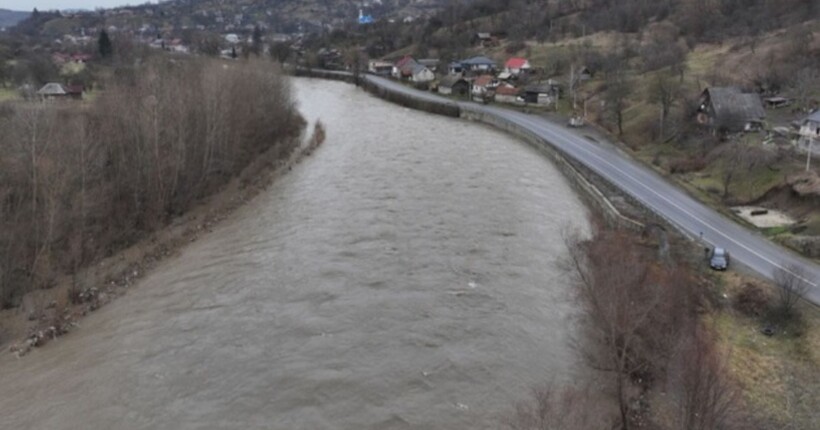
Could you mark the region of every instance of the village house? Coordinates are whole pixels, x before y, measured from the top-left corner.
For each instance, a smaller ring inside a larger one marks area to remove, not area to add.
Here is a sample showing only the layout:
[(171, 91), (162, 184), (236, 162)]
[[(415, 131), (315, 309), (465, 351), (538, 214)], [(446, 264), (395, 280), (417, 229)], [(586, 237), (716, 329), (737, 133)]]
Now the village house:
[(65, 86), (59, 83), (48, 83), (36, 92), (36, 95), (46, 100), (63, 99), (71, 98), (72, 99), (82, 99), (84, 89), (82, 85)]
[(402, 79), (404, 78), (408, 79), (412, 77), (413, 69), (418, 63), (414, 58), (408, 55), (403, 57), (396, 62), (393, 66), (391, 74), (394, 78), (398, 79)]
[(411, 81), (418, 83), (425, 83), (432, 82), (435, 78), (435, 74), (427, 67), (420, 63), (416, 63), (416, 64), (412, 66), (411, 75)]
[(465, 71), (476, 73), (485, 73), (494, 71), (496, 68), (496, 63), (488, 57), (484, 56), (476, 56), (462, 61), (461, 64)]
[(519, 99), (519, 89), (510, 85), (500, 85), (495, 91), (495, 101), (501, 103), (517, 104), (523, 102), (523, 100)]
[(477, 45), (482, 47), (487, 48), (498, 46), (499, 42), (498, 38), (493, 36), (490, 32), (479, 32), (474, 34), (472, 41), (473, 45)]
[(431, 71), (435, 73), (438, 69), (440, 63), (440, 59), (420, 59), (419, 58), (418, 63), (426, 67)]
[(549, 81), (545, 83), (531, 85), (525, 88), (523, 92), (523, 97), (526, 103), (528, 103), (545, 106), (550, 105), (557, 101), (560, 93), (560, 87), (555, 81)]
[(465, 69), (461, 62), (451, 62), (448, 66), (448, 74), (453, 75), (462, 75)]
[(820, 143), (820, 110), (818, 110), (808, 116), (801, 122), (799, 144), (805, 146), (807, 146), (813, 142)]
[(517, 57), (513, 57), (508, 60), (505, 64), (504, 70), (503, 72), (511, 75), (517, 77), (523, 74), (529, 73), (531, 70), (531, 66), (528, 60), (524, 58)]
[(466, 96), (470, 90), (470, 85), (467, 80), (457, 75), (448, 75), (441, 79), (438, 86), (438, 93), (445, 95), (449, 95)]
[(485, 101), (493, 95), (494, 89), (498, 87), (499, 83), (498, 79), (491, 75), (481, 75), (473, 80), (471, 88), (471, 93), (474, 100), (481, 101)]
[(716, 131), (727, 132), (733, 132), (752, 131), (762, 129), (766, 115), (758, 93), (746, 93), (736, 87), (711, 87), (703, 91), (697, 113), (697, 122), (709, 127)]
[(393, 68), (393, 63), (385, 61), (379, 60), (370, 60), (368, 64), (368, 71), (371, 73), (382, 76), (390, 76), (392, 72)]

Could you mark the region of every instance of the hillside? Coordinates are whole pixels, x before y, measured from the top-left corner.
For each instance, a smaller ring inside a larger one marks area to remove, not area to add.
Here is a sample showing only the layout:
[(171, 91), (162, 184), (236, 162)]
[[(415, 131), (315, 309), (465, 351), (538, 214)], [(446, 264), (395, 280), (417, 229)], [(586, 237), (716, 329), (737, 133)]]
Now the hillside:
[(29, 12), (25, 12), (15, 11), (4, 9), (0, 9), (0, 28), (7, 28), (13, 26), (28, 17), (30, 14)]
[(31, 36), (58, 37), (104, 27), (126, 32), (177, 34), (187, 30), (197, 30), (215, 33), (235, 33), (250, 32), (257, 26), (266, 32), (291, 34), (327, 31), (357, 25), (360, 10), (376, 20), (410, 21), (431, 16), (441, 10), (446, 0), (372, 0), (366, 1), (344, 0), (172, 0), (156, 4), (147, 4), (96, 11), (63, 12), (46, 20), (32, 18), (38, 25), (23, 25), (21, 31)]

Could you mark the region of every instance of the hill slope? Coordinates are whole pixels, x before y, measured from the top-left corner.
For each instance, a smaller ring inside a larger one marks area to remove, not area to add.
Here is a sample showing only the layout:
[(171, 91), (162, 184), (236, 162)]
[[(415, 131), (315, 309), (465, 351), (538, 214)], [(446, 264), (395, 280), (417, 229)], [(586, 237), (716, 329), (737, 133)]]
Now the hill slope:
[(28, 12), (23, 12), (15, 11), (4, 9), (0, 9), (0, 28), (5, 28), (10, 27), (15, 25), (29, 16), (31, 14)]

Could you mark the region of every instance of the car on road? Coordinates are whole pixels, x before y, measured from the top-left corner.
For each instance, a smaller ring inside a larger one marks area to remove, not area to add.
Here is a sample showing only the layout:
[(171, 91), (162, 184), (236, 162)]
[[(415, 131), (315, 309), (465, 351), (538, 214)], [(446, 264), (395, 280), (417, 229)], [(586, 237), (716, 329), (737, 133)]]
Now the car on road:
[(729, 254), (727, 250), (723, 248), (715, 247), (712, 251), (709, 258), (709, 264), (712, 269), (717, 270), (726, 270), (729, 264), (730, 258)]

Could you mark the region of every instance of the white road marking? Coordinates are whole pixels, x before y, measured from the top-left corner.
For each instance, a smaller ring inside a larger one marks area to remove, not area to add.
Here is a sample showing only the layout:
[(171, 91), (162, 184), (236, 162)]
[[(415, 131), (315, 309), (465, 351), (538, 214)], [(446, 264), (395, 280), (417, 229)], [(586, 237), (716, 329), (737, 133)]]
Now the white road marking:
[[(563, 140), (566, 146), (573, 146), (582, 151), (618, 172), (627, 178), (640, 185), (650, 192), (678, 210), (680, 212), (687, 215), (720, 236), (724, 238), (753, 255), (775, 267), (786, 271), (799, 278), (811, 285), (817, 288), (817, 284), (796, 274), (765, 256), (759, 253), (720, 231), (710, 224), (691, 212), (666, 197), (634, 176), (608, 161), (584, 146), (586, 142), (579, 144), (575, 143), (573, 137), (563, 136), (543, 125), (537, 123), (532, 119), (525, 117), (517, 118), (513, 117), (505, 119), (513, 121), (518, 120), (523, 122), (520, 125), (530, 128), (530, 131), (539, 132), (550, 135), (554, 138)], [(645, 204), (651, 205), (657, 214), (664, 216), (661, 210), (650, 202), (645, 200)], [(686, 229), (681, 224), (680, 227)], [(670, 221), (678, 223), (670, 219)]]

